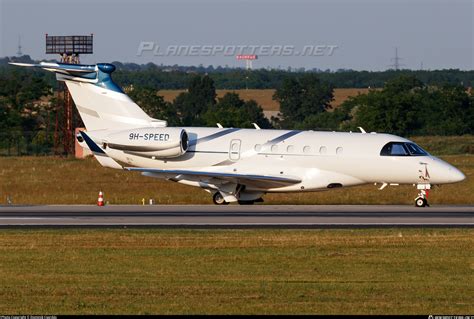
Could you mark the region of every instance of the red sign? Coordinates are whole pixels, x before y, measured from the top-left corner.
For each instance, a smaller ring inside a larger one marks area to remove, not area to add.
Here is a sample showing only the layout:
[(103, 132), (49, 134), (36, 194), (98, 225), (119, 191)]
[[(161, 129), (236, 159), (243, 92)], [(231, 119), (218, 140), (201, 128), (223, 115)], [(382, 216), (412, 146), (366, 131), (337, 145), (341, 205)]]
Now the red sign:
[(238, 60), (255, 60), (257, 59), (257, 55), (237, 55), (236, 58)]

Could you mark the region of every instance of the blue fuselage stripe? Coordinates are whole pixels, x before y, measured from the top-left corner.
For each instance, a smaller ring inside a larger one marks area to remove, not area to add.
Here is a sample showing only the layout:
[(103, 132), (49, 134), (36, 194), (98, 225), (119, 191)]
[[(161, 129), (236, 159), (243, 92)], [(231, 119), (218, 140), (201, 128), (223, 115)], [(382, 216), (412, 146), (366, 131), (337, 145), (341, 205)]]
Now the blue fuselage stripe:
[(298, 134), (302, 132), (303, 131), (295, 130), (293, 131), (291, 131), (284, 134), (271, 140), (264, 144), (267, 145), (265, 146), (272, 144), (276, 144), (280, 142)]
[(189, 146), (193, 146), (197, 144), (202, 143), (218, 138), (237, 131), (241, 129), (238, 128), (231, 128), (233, 129), (229, 129), (212, 134), (201, 138), (195, 139), (197, 140), (192, 140), (189, 142)]

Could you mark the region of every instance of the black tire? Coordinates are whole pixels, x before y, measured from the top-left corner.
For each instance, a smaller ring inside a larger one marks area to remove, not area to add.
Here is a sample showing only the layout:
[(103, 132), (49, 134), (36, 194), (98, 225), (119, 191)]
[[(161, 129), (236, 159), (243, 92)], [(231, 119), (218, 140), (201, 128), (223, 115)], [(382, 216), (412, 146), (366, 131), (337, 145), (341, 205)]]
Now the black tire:
[(415, 199), (415, 206), (418, 207), (424, 207), (428, 204), (427, 203), (426, 199), (422, 198), (423, 197), (419, 197)]
[(214, 204), (219, 205), (225, 205), (229, 204), (229, 203), (225, 201), (221, 193), (220, 192), (216, 192), (213, 196), (213, 200)]

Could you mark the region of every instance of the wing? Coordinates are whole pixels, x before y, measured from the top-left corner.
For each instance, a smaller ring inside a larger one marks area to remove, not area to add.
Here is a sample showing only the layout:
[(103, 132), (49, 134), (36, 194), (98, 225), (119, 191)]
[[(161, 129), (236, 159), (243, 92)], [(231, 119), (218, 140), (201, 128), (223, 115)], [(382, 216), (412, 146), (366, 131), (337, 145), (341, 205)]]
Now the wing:
[(219, 182), (228, 182), (262, 188), (276, 188), (290, 185), (300, 183), (301, 179), (296, 177), (280, 175), (282, 176), (263, 175), (243, 174), (230, 173), (187, 170), (168, 170), (149, 168), (125, 167), (126, 170), (142, 172), (145, 175), (173, 179), (182, 179), (200, 181), (209, 183), (213, 183), (213, 180)]

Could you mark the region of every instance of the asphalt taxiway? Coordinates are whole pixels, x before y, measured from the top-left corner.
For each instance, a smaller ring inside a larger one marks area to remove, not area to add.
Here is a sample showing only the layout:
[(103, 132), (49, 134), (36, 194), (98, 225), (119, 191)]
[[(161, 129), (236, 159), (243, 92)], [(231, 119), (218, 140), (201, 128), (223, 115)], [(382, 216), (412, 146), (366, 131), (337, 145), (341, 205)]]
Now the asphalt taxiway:
[(0, 228), (19, 227), (167, 227), (194, 228), (308, 228), (381, 227), (474, 227), (474, 206), (436, 206), (421, 208), (402, 205), (262, 205), (247, 206), (231, 205), (226, 206), (204, 205), (159, 205), (147, 206), (125, 205), (112, 205), (103, 207), (83, 205), (48, 205), (44, 206), (0, 206)]

